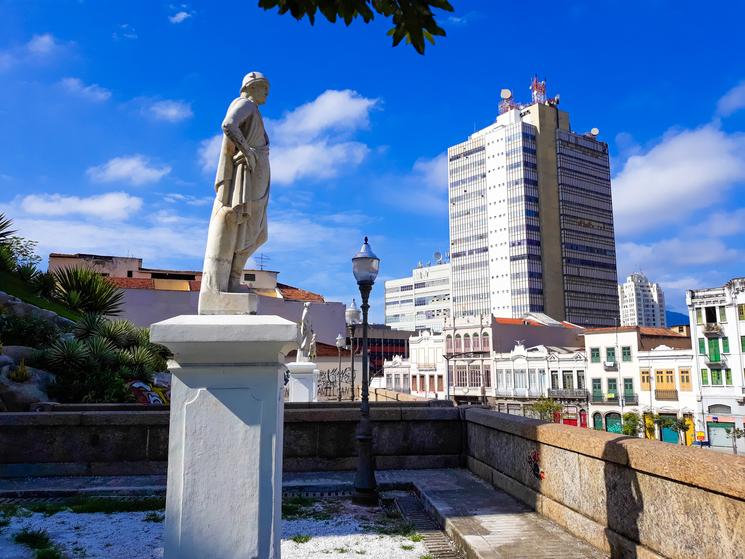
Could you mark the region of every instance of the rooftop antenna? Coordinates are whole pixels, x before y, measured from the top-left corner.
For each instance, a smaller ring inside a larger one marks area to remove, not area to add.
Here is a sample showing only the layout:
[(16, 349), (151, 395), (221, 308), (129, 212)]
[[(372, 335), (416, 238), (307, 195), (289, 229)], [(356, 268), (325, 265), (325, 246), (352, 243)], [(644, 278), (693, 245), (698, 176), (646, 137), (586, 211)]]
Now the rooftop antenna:
[(499, 105), (499, 114), (502, 114), (516, 107), (511, 90), (506, 88), (502, 88), (500, 94), (501, 101)]
[(591, 135), (595, 137), (597, 137), (598, 136), (600, 132), (598, 128), (597, 127), (593, 127), (590, 132)]
[(546, 103), (546, 80), (539, 81), (537, 74), (535, 74), (532, 80), (529, 88), (531, 91), (532, 103)]
[(271, 260), (271, 258), (263, 253), (260, 253), (256, 260), (258, 261), (259, 267), (260, 270), (264, 270), (265, 265), (267, 261)]

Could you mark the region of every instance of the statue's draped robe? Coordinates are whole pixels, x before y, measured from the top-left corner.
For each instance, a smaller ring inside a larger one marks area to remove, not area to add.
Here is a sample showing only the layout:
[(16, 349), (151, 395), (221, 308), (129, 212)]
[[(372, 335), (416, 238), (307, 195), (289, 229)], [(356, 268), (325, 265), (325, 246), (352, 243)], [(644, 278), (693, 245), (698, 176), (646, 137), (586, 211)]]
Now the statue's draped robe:
[[(215, 292), (236, 291), (247, 259), (267, 240), (267, 205), (270, 185), (269, 142), (257, 104), (251, 100), (241, 97), (232, 102), (223, 123), (224, 134), (215, 182), (216, 196), (210, 221), (201, 290)], [(229, 136), (243, 138), (256, 157), (256, 165), (250, 170), (240, 149)]]

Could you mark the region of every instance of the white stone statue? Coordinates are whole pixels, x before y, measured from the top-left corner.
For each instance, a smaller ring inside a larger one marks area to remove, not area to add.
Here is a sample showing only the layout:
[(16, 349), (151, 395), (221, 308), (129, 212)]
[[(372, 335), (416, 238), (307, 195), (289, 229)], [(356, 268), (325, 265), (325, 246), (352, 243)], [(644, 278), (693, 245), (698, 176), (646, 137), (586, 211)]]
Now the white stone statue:
[(314, 342), (312, 328), (310, 320), (310, 302), (305, 302), (304, 304), (298, 331), (298, 348), (296, 362), (309, 362), (311, 350), (311, 344)]
[(310, 361), (315, 361), (317, 355), (316, 342), (316, 334), (313, 330), (312, 332), (309, 351), (309, 357)]
[(269, 90), (269, 82), (261, 72), (251, 72), (244, 77), (240, 94), (230, 105), (222, 125), (224, 134), (215, 181), (216, 196), (210, 221), (200, 293), (199, 314), (214, 314), (219, 311), (221, 294), (239, 292), (241, 278), (247, 259), (268, 239), (267, 224), (267, 207), (270, 185), (269, 142), (258, 106), (265, 103)]

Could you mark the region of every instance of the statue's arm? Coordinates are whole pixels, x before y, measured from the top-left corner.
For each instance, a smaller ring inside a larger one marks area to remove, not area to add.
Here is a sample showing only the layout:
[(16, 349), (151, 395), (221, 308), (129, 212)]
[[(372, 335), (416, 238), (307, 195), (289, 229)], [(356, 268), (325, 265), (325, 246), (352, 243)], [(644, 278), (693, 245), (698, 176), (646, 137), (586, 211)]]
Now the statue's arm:
[(250, 168), (253, 168), (256, 160), (253, 148), (248, 144), (241, 130), (240, 125), (254, 115), (256, 106), (247, 99), (239, 98), (230, 105), (225, 118), (222, 124), (222, 128), (225, 134), (238, 148), (242, 152), (246, 159)]

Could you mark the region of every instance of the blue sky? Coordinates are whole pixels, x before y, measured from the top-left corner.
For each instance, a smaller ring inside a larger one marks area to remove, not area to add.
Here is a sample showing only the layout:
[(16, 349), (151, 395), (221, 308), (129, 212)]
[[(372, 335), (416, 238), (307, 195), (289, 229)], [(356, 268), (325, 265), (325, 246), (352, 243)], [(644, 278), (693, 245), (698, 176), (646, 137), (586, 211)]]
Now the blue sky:
[(256, 8), (256, 1), (173, 4), (166, 2), (0, 1), (0, 209), (14, 219), (23, 235), (39, 241), (39, 252), (85, 252), (142, 256), (148, 266), (200, 269), (213, 190), (216, 140), (227, 104), (237, 95), (243, 74), (262, 70), (271, 80), (270, 98), (262, 110), (271, 133), (273, 174), (269, 241), (263, 250), (282, 281), (322, 293), (329, 299), (349, 301), (356, 291), (349, 261), (366, 233), (382, 261), (372, 318), (382, 319), (382, 281), (407, 274), (413, 265), (448, 247), (445, 149), (496, 118), (500, 87), (509, 87), (525, 101), (533, 72), (547, 78), (549, 96), (558, 93), (576, 131), (598, 127), (611, 149), (620, 277), (640, 268), (665, 287), (670, 309), (684, 309), (684, 289), (717, 285), (745, 272), (741, 265), (745, 244), (745, 44), (741, 31), (745, 5), (736, 1), (717, 11), (693, 2), (533, 2), (526, 8), (488, 0), (454, 1), (456, 13), (439, 15), (448, 35), (421, 56), (405, 45), (393, 49), (385, 32), (390, 25), (380, 18), (370, 25), (311, 25)]

